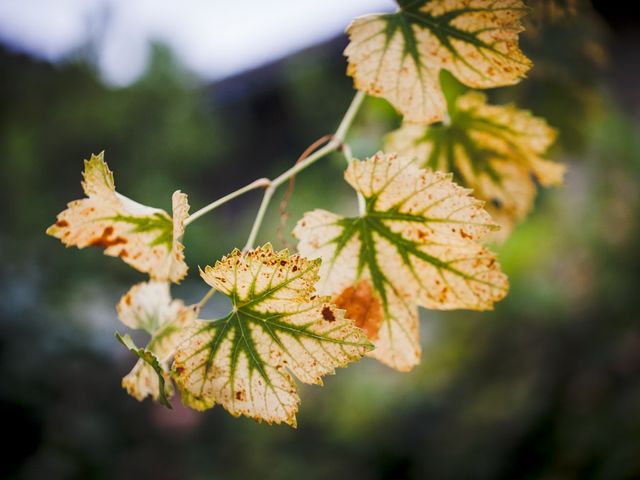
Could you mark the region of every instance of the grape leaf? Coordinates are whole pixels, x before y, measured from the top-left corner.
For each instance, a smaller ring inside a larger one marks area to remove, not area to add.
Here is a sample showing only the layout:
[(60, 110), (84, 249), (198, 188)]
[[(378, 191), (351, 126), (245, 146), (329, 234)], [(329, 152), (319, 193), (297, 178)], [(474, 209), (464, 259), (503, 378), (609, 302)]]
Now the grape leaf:
[(149, 396), (165, 405), (165, 400), (173, 395), (173, 387), (169, 380), (168, 361), (173, 355), (178, 345), (183, 339), (189, 327), (194, 325), (197, 314), (197, 306), (186, 307), (181, 300), (171, 300), (168, 282), (150, 281), (134, 285), (122, 298), (117, 307), (118, 316), (123, 323), (132, 329), (144, 329), (152, 336), (145, 348), (134, 351), (140, 358), (129, 374), (123, 378), (122, 385), (129, 394), (140, 401)]
[(388, 135), (385, 141), (385, 148), (405, 156), (416, 158), (419, 164), (425, 167), (453, 173), (455, 182), (473, 189), (475, 196), (486, 201), (486, 209), (502, 228), (495, 237), (502, 240), (508, 235), (516, 222), (524, 218), (532, 207), (536, 191), (536, 181), (545, 187), (562, 183), (564, 166), (541, 157), (555, 140), (556, 132), (544, 120), (512, 105), (500, 106), (488, 105), (484, 94), (477, 92), (470, 92), (459, 96), (450, 103), (450, 123), (430, 125), (403, 124), (399, 129)]
[(442, 119), (447, 107), (437, 78), (441, 70), (448, 70), (467, 86), (478, 88), (489, 88), (517, 83), (531, 67), (531, 62), (518, 48), (518, 34), (522, 31), (521, 18), (527, 11), (521, 0), (451, 0), (445, 1), (399, 0), (399, 11), (392, 14), (373, 14), (356, 19), (347, 29), (351, 41), (344, 52), (349, 62), (347, 73), (354, 78), (355, 87), (371, 95), (386, 98), (409, 122), (428, 123)]
[(322, 384), (321, 376), (333, 373), (335, 368), (361, 358), (371, 347), (363, 332), (325, 297), (315, 296), (314, 286), (318, 278), (319, 260), (309, 261), (298, 255), (290, 255), (287, 250), (276, 252), (267, 244), (244, 254), (237, 249), (200, 273), (202, 278), (211, 286), (229, 297), (233, 306), (229, 314), (216, 320), (200, 322), (200, 326), (192, 328), (189, 338), (180, 345), (174, 357), (173, 374), (185, 404), (199, 410), (210, 408), (219, 403), (234, 416), (245, 415), (261, 421), (296, 425), (296, 416), (299, 400), (292, 374), (304, 383)]
[(308, 212), (297, 224), (293, 234), (299, 239), (298, 248), (302, 255), (323, 260), (320, 272), (319, 293), (333, 296), (334, 302), (364, 329), (376, 347), (370, 355), (396, 369), (406, 371), (418, 363), (420, 354), (417, 306), (438, 309), (462, 308), (480, 310), (489, 309), (507, 293), (508, 283), (493, 254), (477, 242), (489, 232), (496, 228), (478, 200), (469, 196), (469, 191), (454, 184), (449, 174), (420, 169), (411, 159), (379, 153), (367, 160), (351, 162), (344, 177), (365, 199), (365, 212), (359, 217), (347, 218), (322, 210)]
[(186, 194), (176, 191), (172, 196), (173, 210), (173, 219), (165, 211), (145, 206), (116, 193), (113, 175), (104, 160), (103, 152), (85, 161), (84, 179), (82, 183), (83, 189), (88, 198), (72, 201), (65, 210), (58, 215), (56, 223), (47, 228), (47, 234), (60, 239), (65, 245), (78, 247), (97, 246), (105, 249), (104, 254), (122, 258), (126, 263), (156, 279), (178, 282), (186, 275), (188, 268), (184, 260), (183, 246), (181, 240), (184, 233), (184, 221), (188, 215), (189, 207)]

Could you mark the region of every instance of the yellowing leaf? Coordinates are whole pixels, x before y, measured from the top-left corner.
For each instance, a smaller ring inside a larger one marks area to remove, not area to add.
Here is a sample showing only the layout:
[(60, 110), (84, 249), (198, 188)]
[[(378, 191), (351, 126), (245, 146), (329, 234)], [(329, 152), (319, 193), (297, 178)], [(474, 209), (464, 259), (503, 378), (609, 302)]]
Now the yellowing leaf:
[(361, 217), (345, 218), (323, 210), (308, 212), (295, 228), (294, 234), (299, 240), (298, 248), (303, 256), (323, 258), (318, 289), (321, 294), (332, 295), (336, 304), (347, 311), (347, 315), (366, 331), (376, 348), (370, 355), (398, 370), (408, 370), (418, 363), (420, 354), (417, 306), (438, 309), (462, 308), (480, 310), (488, 309), (507, 293), (508, 283), (493, 254), (476, 242), (496, 227), (479, 201), (469, 196), (469, 191), (452, 183), (450, 175), (421, 169), (410, 159), (379, 153), (366, 161), (353, 161), (346, 172), (345, 179), (365, 198), (366, 210)]
[(349, 59), (348, 74), (354, 78), (355, 87), (371, 95), (386, 98), (410, 122), (428, 123), (442, 119), (447, 106), (439, 83), (439, 72), (444, 69), (449, 71), (467, 86), (478, 88), (489, 88), (517, 83), (531, 67), (531, 61), (518, 48), (518, 35), (522, 30), (521, 17), (527, 12), (521, 0), (421, 0), (398, 0), (400, 10), (393, 14), (375, 14), (356, 19), (347, 30), (351, 41), (344, 53)]
[(287, 250), (276, 252), (268, 244), (245, 254), (236, 249), (212, 267), (208, 266), (200, 275), (207, 283), (230, 298), (233, 308), (225, 317), (210, 321), (202, 321), (200, 326), (192, 328), (190, 337), (180, 345), (174, 359), (173, 376), (186, 404), (199, 410), (210, 408), (218, 403), (235, 416), (244, 415), (271, 423), (285, 422), (295, 427), (299, 400), (292, 374), (304, 383), (321, 384), (323, 375), (332, 374), (335, 368), (361, 358), (370, 347), (364, 333), (344, 317), (344, 312), (330, 303), (329, 298), (315, 296), (314, 286), (318, 278), (319, 260), (309, 261), (298, 255), (290, 255)]
[(455, 181), (472, 189), (475, 196), (486, 201), (486, 207), (496, 222), (503, 227), (497, 235), (502, 240), (508, 235), (516, 222), (524, 218), (531, 209), (536, 191), (535, 180), (544, 186), (558, 185), (562, 180), (565, 166), (542, 158), (545, 152), (555, 139), (556, 133), (543, 119), (533, 116), (527, 111), (519, 110), (512, 105), (496, 106), (486, 104), (486, 96), (477, 92), (470, 92), (458, 97), (451, 105), (449, 123), (429, 126), (406, 124), (386, 137), (385, 148), (416, 159), (421, 166), (453, 173)]
[(161, 281), (150, 281), (136, 284), (122, 297), (116, 308), (120, 320), (127, 326), (133, 329), (143, 329), (152, 335), (160, 328), (174, 320), (185, 308), (183, 301), (171, 299), (169, 283)]
[(90, 157), (85, 163), (83, 189), (88, 198), (72, 201), (65, 210), (58, 215), (56, 223), (47, 229), (48, 234), (60, 239), (67, 246), (74, 246), (81, 248), (96, 246), (104, 248), (107, 255), (119, 257), (136, 269), (147, 273), (155, 279), (179, 282), (187, 273), (181, 241), (184, 231), (184, 221), (188, 215), (187, 195), (177, 191), (173, 194), (173, 219), (164, 211), (139, 204), (123, 196), (116, 192), (112, 173), (105, 162), (102, 153)]
[(123, 378), (122, 385), (130, 395), (141, 401), (148, 396), (164, 404), (169, 404), (167, 399), (173, 395), (173, 389), (170, 382), (167, 362), (173, 356), (178, 345), (183, 339), (189, 327), (194, 326), (197, 311), (195, 306), (187, 307), (179, 300), (172, 300), (167, 282), (150, 281), (137, 284), (124, 295), (117, 306), (118, 316), (123, 323), (133, 329), (145, 329), (152, 337), (144, 349), (129, 345), (132, 341), (124, 342), (122, 336), (116, 335), (121, 342), (140, 358), (128, 375)]

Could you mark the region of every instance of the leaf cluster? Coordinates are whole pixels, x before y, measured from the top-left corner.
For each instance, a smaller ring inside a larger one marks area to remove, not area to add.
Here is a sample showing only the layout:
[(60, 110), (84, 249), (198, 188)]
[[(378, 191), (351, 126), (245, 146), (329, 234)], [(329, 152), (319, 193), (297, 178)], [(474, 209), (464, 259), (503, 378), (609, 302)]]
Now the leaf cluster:
[[(467, 88), (492, 88), (517, 83), (532, 66), (531, 61), (519, 50), (518, 39), (526, 9), (520, 0), (399, 0), (397, 13), (371, 15), (356, 19), (349, 27), (348, 72), (359, 91), (334, 136), (322, 147), (273, 180), (260, 179), (215, 201), (190, 216), (187, 195), (177, 190), (172, 196), (172, 214), (136, 202), (118, 193), (102, 152), (85, 161), (82, 186), (87, 197), (71, 202), (47, 231), (67, 246), (103, 248), (106, 255), (118, 257), (150, 278), (130, 288), (117, 305), (119, 319), (130, 328), (144, 330), (150, 336), (146, 347), (137, 347), (128, 334), (115, 336), (138, 360), (121, 384), (138, 401), (150, 396), (167, 407), (177, 385), (183, 403), (200, 411), (220, 404), (233, 415), (295, 426), (299, 400), (295, 381), (322, 385), (322, 377), (368, 354), (396, 370), (408, 371), (420, 362), (419, 308), (488, 310), (508, 293), (508, 281), (495, 255), (482, 243), (500, 233), (502, 239), (530, 211), (537, 185), (556, 185), (562, 180), (563, 168), (544, 157), (556, 134), (542, 119), (511, 106), (488, 105), (485, 95)], [(340, 148), (349, 164), (343, 176), (358, 197), (359, 215), (348, 217), (319, 209), (306, 213), (294, 228), (299, 253), (274, 250), (270, 243), (254, 248), (253, 243), (275, 189), (322, 157)], [(186, 277), (183, 237), (188, 225), (213, 209), (255, 188), (265, 188), (265, 194), (246, 245), (199, 271), (210, 290), (197, 305), (188, 305), (171, 297), (170, 286)], [(385, 98), (405, 117), (402, 126), (385, 138), (385, 149), (362, 161), (352, 158), (345, 136), (366, 94)], [(215, 291), (230, 298), (231, 310), (220, 318), (202, 318), (201, 309)]]

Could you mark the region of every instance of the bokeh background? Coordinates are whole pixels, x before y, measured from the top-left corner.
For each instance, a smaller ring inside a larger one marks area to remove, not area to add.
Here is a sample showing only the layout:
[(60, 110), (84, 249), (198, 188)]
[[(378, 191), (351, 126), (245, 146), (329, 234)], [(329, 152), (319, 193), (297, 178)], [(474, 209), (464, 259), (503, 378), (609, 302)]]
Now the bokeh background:
[[(633, 6), (615, 2), (580, 3), (568, 16), (547, 2), (536, 3), (521, 44), (536, 66), (520, 85), (489, 92), (495, 103), (512, 101), (544, 117), (561, 132), (551, 157), (568, 165), (565, 186), (540, 193), (533, 213), (497, 251), (512, 284), (510, 295), (490, 313), (421, 311), (423, 362), (413, 372), (401, 375), (368, 358), (327, 379), (323, 388), (302, 386), (298, 430), (230, 417), (220, 406), (201, 414), (184, 409), (176, 398), (173, 411), (128, 397), (119, 384), (134, 362), (112, 335), (120, 326), (113, 306), (130, 285), (145, 277), (95, 249), (66, 249), (43, 232), (69, 200), (80, 197), (81, 160), (104, 149), (119, 190), (139, 202), (168, 209), (175, 188), (188, 192), (193, 210), (259, 177), (275, 175), (287, 168), (313, 140), (333, 131), (354, 93), (345, 72), (343, 29), (353, 15), (394, 8), (390, 0), (230, 2), (71, 1), (4, 0), (0, 5), (0, 413), (3, 435), (0, 477), (22, 479), (210, 479), (350, 478), (375, 479), (430, 478), (463, 479), (619, 479), (640, 477), (640, 28)], [(194, 302), (207, 291), (194, 266), (209, 264), (245, 241), (261, 195), (256, 191), (212, 213), (189, 228), (185, 240), (191, 273), (173, 294)], [(337, 153), (299, 175), (289, 209), (288, 230), (305, 210), (318, 207), (345, 212), (354, 209), (354, 196), (341, 177), (345, 161)], [(368, 98), (349, 136), (357, 157), (380, 149), (382, 135), (400, 122), (386, 102)], [(259, 238), (283, 246), (276, 234), (279, 218), (276, 199)], [(209, 315), (223, 307), (212, 300)]]

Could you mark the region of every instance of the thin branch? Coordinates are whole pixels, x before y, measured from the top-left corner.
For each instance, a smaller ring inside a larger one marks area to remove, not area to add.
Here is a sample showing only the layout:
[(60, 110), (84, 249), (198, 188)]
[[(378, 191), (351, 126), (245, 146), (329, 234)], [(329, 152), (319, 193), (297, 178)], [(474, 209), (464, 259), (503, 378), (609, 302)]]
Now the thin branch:
[[(289, 216), (287, 211), (288, 205), (294, 189), (296, 176), (292, 176), (289, 180), (289, 184), (281, 201), (279, 206), (280, 220), (276, 233), (279, 240), (283, 243), (285, 247), (289, 247), (288, 242), (283, 232)], [(322, 145), (332, 139), (334, 135), (325, 135), (308, 146), (305, 150), (298, 158), (295, 163), (296, 164), (300, 163)]]
[(270, 202), (276, 189), (288, 180), (320, 159), (335, 151), (341, 147), (347, 133), (365, 97), (363, 92), (358, 91), (351, 103), (331, 140), (324, 146), (271, 181), (270, 185), (266, 190), (255, 219), (248, 239), (244, 249), (245, 251), (253, 248), (258, 232), (263, 221)]
[(185, 220), (184, 225), (186, 227), (191, 223), (207, 213), (235, 198), (245, 193), (258, 188), (268, 187), (271, 183), (269, 179), (265, 178), (261, 178), (213, 202), (200, 209), (192, 214)]
[[(361, 193), (356, 191), (357, 198), (358, 202), (358, 208), (360, 216), (363, 216), (366, 212), (366, 203), (364, 197)], [(346, 160), (348, 164), (351, 164), (353, 160), (353, 157), (351, 149), (349, 145), (345, 143), (342, 146), (341, 150), (344, 155)]]

